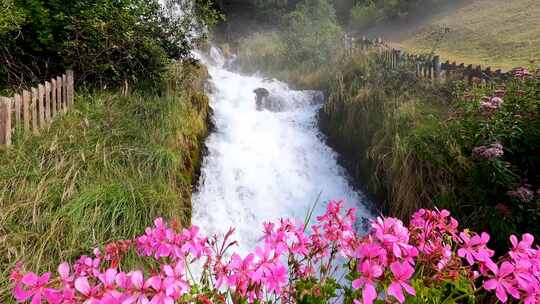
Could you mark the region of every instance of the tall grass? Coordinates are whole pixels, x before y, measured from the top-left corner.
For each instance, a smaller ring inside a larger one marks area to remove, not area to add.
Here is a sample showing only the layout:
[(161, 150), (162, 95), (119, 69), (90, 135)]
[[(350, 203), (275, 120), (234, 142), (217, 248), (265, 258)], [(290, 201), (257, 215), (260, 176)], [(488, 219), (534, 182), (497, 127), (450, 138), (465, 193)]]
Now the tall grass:
[[(418, 208), (431, 207), (450, 209), (463, 224), (476, 230), (487, 230), (492, 232), (493, 247), (504, 248), (508, 235), (529, 232), (540, 236), (539, 226), (533, 224), (540, 213), (540, 195), (532, 194), (532, 201), (519, 201), (507, 193), (522, 186), (534, 192), (538, 187), (538, 173), (540, 144), (538, 78), (525, 81), (514, 81), (503, 85), (494, 83), (484, 86), (469, 86), (458, 80), (452, 80), (444, 84), (433, 84), (417, 80), (413, 74), (414, 68), (405, 66), (391, 71), (377, 63), (377, 55), (361, 53), (345, 60), (335, 71), (330, 87), (328, 101), (321, 114), (321, 126), (333, 146), (344, 155), (353, 174), (368, 185), (369, 190), (377, 196), (383, 209), (391, 215), (406, 219)], [(480, 110), (481, 96), (491, 96), (501, 88), (506, 92), (504, 107), (490, 117), (483, 116)], [(488, 161), (474, 157), (473, 148), (483, 145), (489, 145), (499, 141), (505, 148), (504, 157)], [(469, 100), (463, 100), (463, 96), (469, 96)]]
[(192, 183), (198, 167), (202, 141), (207, 132), (208, 100), (201, 92), (201, 74), (198, 69), (174, 67), (167, 80), (168, 95), (139, 92), (127, 97), (111, 92), (81, 93), (77, 96), (74, 110), (54, 121), (50, 128), (37, 136), (26, 137), (15, 133), (15, 143), (11, 149), (0, 154), (0, 301), (7, 301), (8, 275), (16, 261), (22, 261), (31, 268), (41, 271), (51, 271), (60, 261), (73, 259), (97, 246), (119, 239), (130, 239), (150, 224), (153, 219), (160, 216), (185, 225), (189, 224), (191, 209), (190, 200)]

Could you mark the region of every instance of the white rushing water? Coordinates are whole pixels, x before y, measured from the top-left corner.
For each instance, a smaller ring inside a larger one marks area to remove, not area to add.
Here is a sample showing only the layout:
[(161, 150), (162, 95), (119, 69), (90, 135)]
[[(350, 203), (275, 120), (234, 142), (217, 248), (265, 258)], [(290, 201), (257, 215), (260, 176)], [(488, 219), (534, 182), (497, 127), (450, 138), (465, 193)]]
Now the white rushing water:
[[(254, 76), (245, 76), (226, 70), (223, 66), (225, 61), (217, 49), (213, 49), (210, 59), (202, 59), (209, 69), (213, 89), (210, 95), (216, 129), (207, 140), (208, 154), (204, 159), (199, 188), (193, 199), (193, 223), (199, 226), (207, 235), (222, 234), (232, 227), (236, 228), (235, 239), (239, 241), (241, 253), (251, 249), (261, 236), (263, 222), (287, 217), (302, 221), (320, 194), (320, 198), (315, 214), (321, 214), (325, 208), (325, 202), (331, 199), (345, 200), (347, 206), (358, 208), (357, 217), (371, 217), (365, 206), (366, 199), (362, 194), (354, 191), (347, 179), (344, 169), (337, 164), (336, 153), (324, 143), (316, 123), (316, 115), (321, 106), (313, 103), (313, 92), (291, 90), (283, 83)], [(256, 111), (254, 90), (260, 87), (267, 88), (271, 95), (285, 102), (284, 112)]]

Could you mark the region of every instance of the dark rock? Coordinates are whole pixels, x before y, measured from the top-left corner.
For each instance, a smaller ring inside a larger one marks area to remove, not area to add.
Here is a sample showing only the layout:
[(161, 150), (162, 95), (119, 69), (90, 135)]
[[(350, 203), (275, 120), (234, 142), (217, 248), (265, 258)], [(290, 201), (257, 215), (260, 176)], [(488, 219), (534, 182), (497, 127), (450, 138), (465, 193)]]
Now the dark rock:
[(265, 99), (269, 96), (269, 92), (267, 89), (263, 88), (258, 88), (254, 90), (254, 92), (256, 95), (256, 106), (258, 111), (260, 111), (264, 109), (265, 107)]

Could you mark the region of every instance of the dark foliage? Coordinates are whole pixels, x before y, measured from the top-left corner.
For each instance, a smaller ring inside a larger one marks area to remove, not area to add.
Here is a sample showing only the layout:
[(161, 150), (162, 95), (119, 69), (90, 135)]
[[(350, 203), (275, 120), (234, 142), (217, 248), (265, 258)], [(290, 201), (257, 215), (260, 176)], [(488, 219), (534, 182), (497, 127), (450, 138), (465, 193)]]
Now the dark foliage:
[[(207, 0), (196, 1), (194, 7), (191, 2), (180, 0), (171, 0), (166, 7), (162, 7), (157, 0), (75, 0), (71, 1), (53, 0), (4, 0), (3, 8), (6, 12), (0, 21), (0, 88), (15, 87), (30, 83), (42, 81), (70, 67), (76, 71), (79, 81), (92, 85), (109, 86), (125, 81), (151, 80), (156, 78), (171, 58), (176, 59), (188, 56), (196, 39), (194, 35), (199, 27), (212, 22), (216, 16), (210, 9)], [(185, 13), (180, 18), (178, 12), (181, 8)]]

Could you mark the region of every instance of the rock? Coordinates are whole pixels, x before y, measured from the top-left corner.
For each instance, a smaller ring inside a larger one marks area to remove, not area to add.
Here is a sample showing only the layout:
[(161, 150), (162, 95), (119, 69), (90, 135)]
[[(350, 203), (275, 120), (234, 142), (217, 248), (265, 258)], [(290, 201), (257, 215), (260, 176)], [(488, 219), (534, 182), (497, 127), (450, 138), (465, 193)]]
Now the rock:
[(269, 96), (269, 92), (267, 89), (263, 88), (258, 88), (254, 90), (254, 92), (256, 95), (256, 106), (258, 111), (262, 111), (265, 107), (265, 102), (268, 96)]

